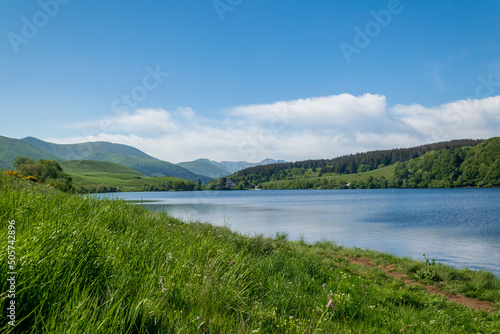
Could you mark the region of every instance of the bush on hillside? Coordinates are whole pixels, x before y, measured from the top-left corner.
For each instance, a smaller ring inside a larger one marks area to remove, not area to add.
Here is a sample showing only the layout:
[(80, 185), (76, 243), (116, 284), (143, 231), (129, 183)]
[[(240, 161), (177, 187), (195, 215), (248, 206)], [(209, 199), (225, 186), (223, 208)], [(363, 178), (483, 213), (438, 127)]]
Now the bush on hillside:
[(8, 176), (12, 176), (20, 178), (21, 177), (16, 171), (12, 171), (8, 170), (3, 173), (3, 174)]
[(15, 173), (26, 180), (48, 184), (61, 191), (68, 191), (72, 189), (72, 179), (70, 175), (64, 172), (59, 163), (55, 160), (50, 160), (40, 159), (36, 162), (32, 159), (23, 156), (19, 156), (14, 159), (13, 164), (16, 171), (12, 173)]

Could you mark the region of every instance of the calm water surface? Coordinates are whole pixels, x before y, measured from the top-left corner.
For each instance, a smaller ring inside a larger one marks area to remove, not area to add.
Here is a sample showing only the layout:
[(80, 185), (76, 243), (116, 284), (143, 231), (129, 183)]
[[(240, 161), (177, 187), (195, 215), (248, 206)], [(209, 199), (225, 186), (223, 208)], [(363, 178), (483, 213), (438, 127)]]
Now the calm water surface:
[(500, 277), (500, 189), (385, 189), (381, 190), (303, 190), (249, 191), (122, 193), (112, 195), (128, 200), (141, 202), (151, 210), (162, 211), (185, 220), (197, 220), (218, 225), (227, 225), (232, 229), (249, 235), (260, 234), (273, 237), (277, 232), (286, 232), (292, 241), (303, 237), (308, 242), (327, 239), (344, 246), (374, 249), (400, 256), (407, 256), (423, 261), (423, 255), (454, 267), (490, 270)]

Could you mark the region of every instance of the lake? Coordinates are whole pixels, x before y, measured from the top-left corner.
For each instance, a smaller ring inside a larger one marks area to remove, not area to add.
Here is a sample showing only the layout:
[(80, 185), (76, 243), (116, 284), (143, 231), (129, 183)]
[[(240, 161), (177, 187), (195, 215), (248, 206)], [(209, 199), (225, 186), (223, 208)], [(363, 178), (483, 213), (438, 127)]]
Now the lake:
[(187, 221), (209, 222), (215, 225), (225, 225), (236, 231), (249, 235), (260, 234), (273, 237), (277, 232), (285, 232), (292, 241), (303, 237), (308, 242), (330, 240), (340, 245), (376, 250), (400, 256), (405, 256), (424, 261), (424, 252), (427, 257), (457, 268), (484, 269), (500, 275), (500, 189), (371, 189), (367, 190), (286, 190), (230, 191), (168, 192), (117, 193), (105, 196), (121, 197), (126, 200), (140, 202), (151, 210), (162, 211)]

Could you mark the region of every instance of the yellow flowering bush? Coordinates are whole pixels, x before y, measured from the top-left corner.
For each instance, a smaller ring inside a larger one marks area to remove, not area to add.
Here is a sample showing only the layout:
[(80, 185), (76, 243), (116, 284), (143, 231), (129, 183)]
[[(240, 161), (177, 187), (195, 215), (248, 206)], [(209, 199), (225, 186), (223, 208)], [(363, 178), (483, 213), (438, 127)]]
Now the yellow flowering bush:
[(18, 178), (22, 177), (16, 172), (18, 171), (12, 171), (8, 170), (3, 173), (4, 174), (10, 176), (18, 177)]
[(23, 179), (28, 181), (37, 182), (37, 178), (31, 175), (29, 175), (23, 178)]

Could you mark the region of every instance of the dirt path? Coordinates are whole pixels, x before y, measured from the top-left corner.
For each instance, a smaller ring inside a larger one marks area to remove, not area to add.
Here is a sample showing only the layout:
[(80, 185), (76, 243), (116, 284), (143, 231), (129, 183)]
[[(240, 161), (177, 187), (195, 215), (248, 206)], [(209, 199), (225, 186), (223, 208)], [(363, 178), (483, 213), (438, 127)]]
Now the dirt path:
[(349, 257), (348, 260), (353, 263), (369, 267), (377, 267), (389, 276), (394, 278), (401, 279), (406, 286), (415, 285), (420, 285), (425, 287), (429, 293), (433, 294), (437, 294), (445, 296), (449, 301), (469, 307), (477, 310), (481, 310), (490, 312), (494, 312), (495, 308), (490, 302), (486, 301), (480, 301), (473, 298), (457, 295), (453, 295), (447, 292), (445, 292), (434, 286), (421, 284), (421, 283), (416, 281), (407, 275), (397, 271), (394, 266), (387, 266), (377, 265), (373, 263), (371, 259), (367, 258), (355, 258)]

